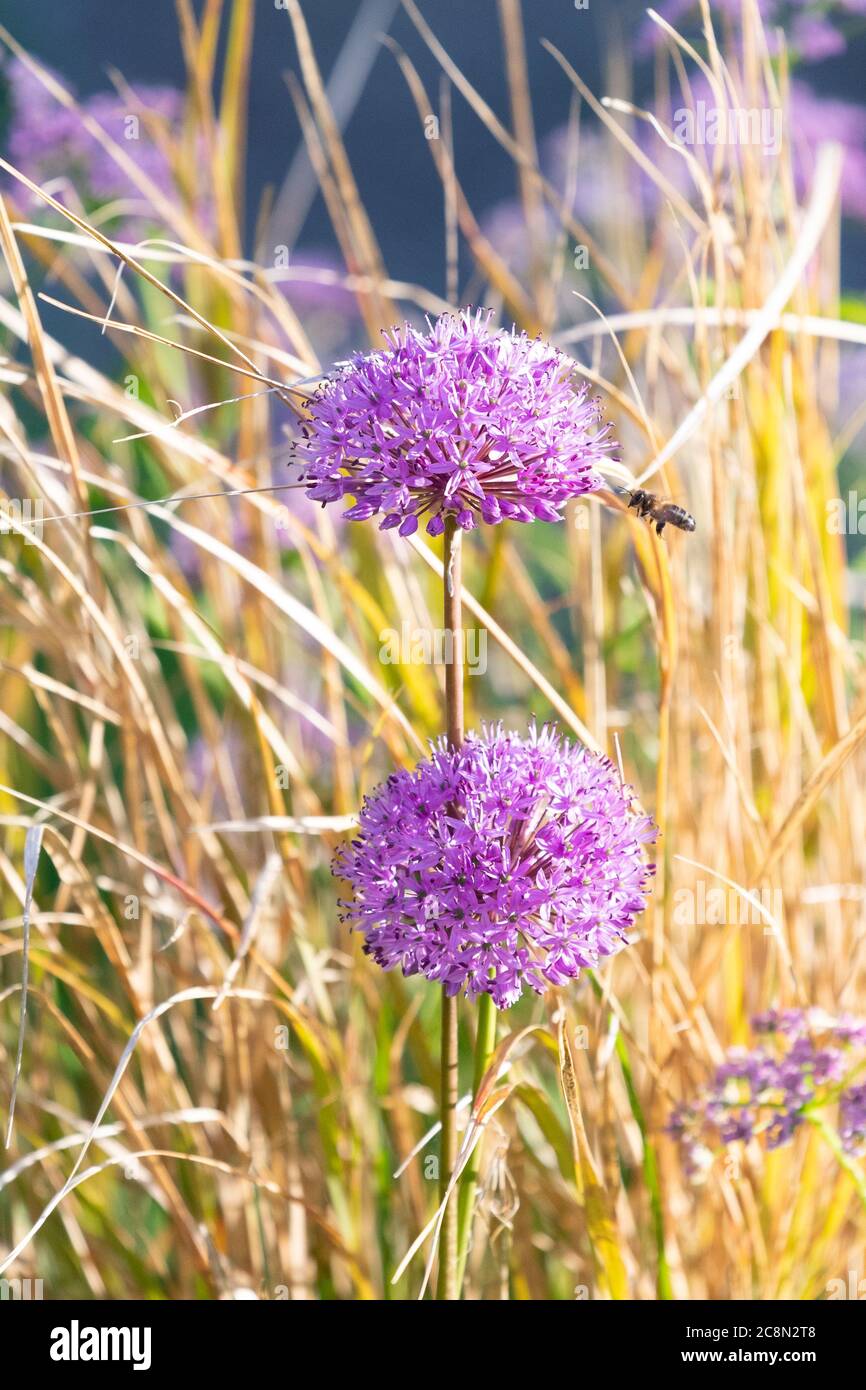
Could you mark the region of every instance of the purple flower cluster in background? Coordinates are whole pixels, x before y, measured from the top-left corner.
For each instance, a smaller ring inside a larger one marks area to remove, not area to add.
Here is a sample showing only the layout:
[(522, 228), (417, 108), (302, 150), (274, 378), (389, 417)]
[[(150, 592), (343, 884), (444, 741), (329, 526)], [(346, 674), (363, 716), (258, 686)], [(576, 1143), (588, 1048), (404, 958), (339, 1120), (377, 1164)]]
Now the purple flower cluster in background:
[(796, 79), (791, 84), (789, 122), (796, 190), (801, 201), (808, 194), (817, 150), (822, 143), (838, 143), (843, 151), (843, 164), (840, 198), (842, 213), (866, 223), (866, 108), (853, 103), (817, 95), (807, 83)]
[(297, 454), (311, 499), (324, 503), (355, 497), (346, 519), (365, 519), (382, 513), (381, 529), (399, 527), (400, 535), (411, 535), (428, 513), (427, 532), (440, 535), (449, 513), (464, 530), (509, 519), (558, 521), (564, 501), (601, 486), (600, 467), (614, 445), (584, 384), (574, 382), (574, 361), (541, 340), (493, 327), (491, 311), (442, 315), (425, 334), (407, 323), (385, 335), (387, 346), (383, 351), (356, 355), (317, 391)]
[(290, 265), (267, 272), (267, 277), (276, 287), (302, 321), (305, 334), (313, 344), (320, 360), (333, 361), (348, 354), (358, 340), (359, 332), (363, 327), (354, 290), (347, 286), (347, 271), (341, 256), (322, 246), (306, 246), (292, 254)]
[(567, 740), (552, 727), (532, 728), (525, 739), (498, 726), (470, 736), (458, 752), (440, 740), (414, 770), (394, 773), (366, 799), (361, 810), (359, 837), (337, 853), (333, 872), (351, 882), (355, 896), (342, 906), (345, 921), (365, 934), (365, 950), (381, 966), (443, 983), (447, 994), (490, 995), (500, 1010), (515, 1004), (526, 986), (538, 993), (567, 981), (627, 945), (627, 932), (643, 908), (652, 866), (645, 863), (641, 845), (656, 838), (652, 820), (634, 813), (629, 795), (609, 760)]
[[(39, 185), (66, 183), (73, 185), (79, 198), (94, 204), (133, 199), (142, 204), (143, 196), (134, 182), (85, 127), (77, 112), (59, 103), (34, 73), (22, 62), (12, 58), (1, 74), (8, 86), (10, 118), (6, 143), (9, 161)], [(168, 155), (148, 127), (144, 112), (163, 123), (168, 134), (183, 121), (184, 96), (180, 91), (167, 87), (138, 85), (134, 106), (114, 92), (101, 92), (79, 101), (81, 111), (94, 120), (130, 157), (140, 171), (168, 196), (177, 194), (177, 185)], [(15, 196), (30, 206), (38, 200), (16, 182)], [(50, 190), (59, 201), (65, 201), (62, 187)]]
[(851, 1084), (854, 1073), (866, 1067), (866, 1022), (849, 1016), (833, 1017), (818, 1009), (797, 1009), (762, 1013), (752, 1020), (755, 1032), (766, 1040), (752, 1049), (732, 1048), (709, 1082), (696, 1098), (675, 1108), (666, 1130), (680, 1142), (688, 1170), (694, 1174), (709, 1164), (717, 1147), (760, 1138), (770, 1150), (789, 1142), (809, 1113), (839, 1104), (839, 1134), (845, 1150), (853, 1154), (866, 1153), (866, 1084)]
[[(777, 29), (784, 28), (786, 46), (794, 57), (806, 62), (819, 62), (846, 50), (845, 22), (852, 16), (863, 16), (866, 12), (866, 0), (787, 0), (758, 0), (758, 9), (767, 28), (767, 38), (772, 52)], [(697, 0), (665, 0), (655, 8), (661, 17), (680, 32), (687, 33), (701, 24), (701, 11)], [(712, 15), (718, 37), (726, 28), (740, 29), (743, 13), (743, 0), (712, 0)], [(640, 47), (644, 52), (665, 40), (664, 30), (648, 18), (640, 31)]]
[[(653, 178), (637, 162), (618, 148), (615, 138), (596, 123), (582, 122), (578, 134), (570, 126), (553, 130), (541, 144), (541, 170), (563, 198), (567, 195), (571, 211), (603, 243), (617, 234), (624, 198), (648, 226), (665, 213), (665, 195)], [(866, 111), (861, 104), (819, 94), (801, 77), (790, 82), (788, 104), (784, 113), (784, 141), (790, 148), (797, 197), (802, 201), (809, 195), (817, 150), (826, 141), (840, 144), (844, 158), (840, 197), (843, 215), (866, 223)], [(806, 64), (844, 49), (845, 39), (836, 22), (843, 18), (866, 15), (866, 0), (843, 0), (835, 6), (758, 2), (765, 24), (774, 25), (785, 19), (786, 40), (792, 58)], [(526, 281), (530, 265), (531, 242), (521, 201), (509, 198), (490, 208), (481, 219), (482, 230), (513, 271)], [(687, 163), (646, 121), (623, 122), (626, 130), (665, 178), (696, 206), (701, 198)], [(699, 107), (714, 108), (719, 98), (703, 74), (690, 71), (688, 98), (675, 87), (670, 100), (671, 114), (656, 113), (670, 125), (672, 112)], [(692, 0), (670, 0), (656, 9), (678, 30), (691, 15), (700, 20), (699, 6)], [(742, 12), (742, 0), (715, 0), (712, 7), (719, 36), (725, 23), (736, 28)], [(554, 210), (546, 208), (542, 230), (550, 260), (562, 248), (562, 230)], [(648, 19), (635, 48), (638, 56), (665, 38), (659, 26)], [(715, 191), (724, 204), (729, 200), (725, 186)], [(710, 151), (692, 150), (705, 165)], [(776, 30), (767, 28), (768, 43), (775, 41)], [(737, 162), (738, 151), (731, 149), (731, 163)], [(570, 294), (567, 277), (563, 292)]]

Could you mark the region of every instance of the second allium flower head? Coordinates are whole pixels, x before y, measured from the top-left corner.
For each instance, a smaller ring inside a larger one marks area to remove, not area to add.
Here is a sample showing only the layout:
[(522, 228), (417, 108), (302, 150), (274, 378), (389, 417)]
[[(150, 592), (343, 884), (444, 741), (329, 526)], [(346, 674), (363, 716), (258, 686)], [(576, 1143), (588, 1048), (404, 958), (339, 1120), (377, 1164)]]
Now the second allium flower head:
[(491, 311), (442, 315), (425, 334), (406, 324), (387, 333), (385, 350), (355, 356), (321, 387), (312, 401), (297, 453), (310, 498), (325, 503), (355, 497), (345, 516), (350, 520), (382, 516), (380, 525), (410, 536), (425, 516), (428, 534), (441, 535), (448, 514), (465, 530), (506, 520), (559, 520), (564, 502), (602, 486), (600, 467), (615, 446), (585, 385), (574, 381), (574, 361), (541, 340), (494, 328)]
[(652, 820), (635, 813), (612, 763), (546, 727), (523, 738), (498, 726), (470, 736), (459, 751), (440, 740), (415, 770), (394, 773), (367, 798), (361, 812), (359, 837), (338, 854), (333, 870), (351, 883), (355, 896), (344, 906), (346, 920), (365, 934), (365, 949), (381, 966), (442, 983), (447, 993), (490, 994), (500, 1010), (517, 1002), (526, 986), (539, 993), (572, 978), (623, 947), (635, 916), (642, 911), (652, 866), (646, 865), (641, 846), (656, 837)]
[(835, 1127), (844, 1151), (859, 1156), (866, 1154), (866, 1085), (860, 1079), (866, 1059), (866, 1021), (849, 1016), (834, 1017), (817, 1008), (768, 1011), (753, 1018), (753, 1027), (763, 1040), (753, 1048), (735, 1047), (693, 1098), (675, 1108), (666, 1130), (680, 1142), (688, 1174), (700, 1178), (710, 1166), (716, 1149), (760, 1138), (769, 1150), (788, 1144), (811, 1114), (839, 1105)]

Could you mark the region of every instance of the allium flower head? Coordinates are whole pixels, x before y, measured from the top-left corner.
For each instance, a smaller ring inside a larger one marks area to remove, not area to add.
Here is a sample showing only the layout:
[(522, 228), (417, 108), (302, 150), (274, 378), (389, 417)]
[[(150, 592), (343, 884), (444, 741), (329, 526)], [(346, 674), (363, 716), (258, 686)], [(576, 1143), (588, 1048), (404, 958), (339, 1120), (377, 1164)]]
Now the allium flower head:
[[(171, 87), (139, 85), (128, 96), (105, 90), (77, 100), (77, 110), (62, 105), (28, 67), (15, 58), (0, 67), (0, 78), (8, 90), (9, 119), (6, 135), (10, 161), (33, 181), (47, 188), (59, 202), (68, 202), (71, 188), (84, 207), (111, 205), (117, 223), (111, 231), (122, 238), (144, 237), (155, 219), (137, 183), (87, 129), (81, 115), (96, 123), (165, 197), (173, 201), (194, 199), (197, 222), (206, 229), (213, 224), (212, 192), (200, 178), (194, 190), (181, 191), (169, 151), (172, 138), (183, 126), (185, 103), (184, 92)], [(40, 199), (9, 176), (3, 180), (25, 205), (41, 206)]]
[(465, 530), (507, 519), (557, 521), (566, 499), (597, 489), (603, 483), (598, 469), (614, 445), (586, 386), (573, 381), (574, 362), (541, 340), (492, 327), (490, 310), (442, 316), (424, 333), (407, 324), (386, 333), (384, 350), (355, 356), (322, 385), (312, 402), (297, 454), (311, 498), (326, 504), (352, 495), (356, 501), (344, 515), (350, 520), (382, 515), (381, 528), (399, 527), (401, 535), (411, 535), (426, 515), (428, 533), (439, 536), (450, 513)]
[(734, 1048), (694, 1099), (675, 1109), (667, 1128), (682, 1146), (687, 1168), (694, 1175), (707, 1166), (701, 1159), (708, 1151), (740, 1141), (761, 1138), (770, 1150), (790, 1142), (809, 1113), (838, 1105), (838, 1129), (843, 1147), (852, 1154), (866, 1151), (866, 1085), (848, 1085), (855, 1070), (862, 1071), (866, 1049), (866, 1022), (846, 1015), (837, 1018), (814, 1008), (769, 1011), (752, 1019), (754, 1029), (765, 1041), (753, 1049)]
[(469, 737), (459, 751), (440, 740), (413, 770), (394, 773), (363, 802), (358, 838), (338, 852), (333, 872), (349, 880), (355, 892), (342, 917), (365, 935), (365, 951), (386, 970), (400, 966), (406, 976), (420, 973), (443, 984), (447, 994), (490, 995), (501, 1010), (515, 1004), (526, 986), (538, 993), (578, 976), (579, 971), (622, 949), (635, 916), (643, 910), (651, 867), (644, 862), (641, 845), (656, 836), (652, 821), (633, 812), (630, 799), (610, 761), (566, 740), (550, 726), (521, 737), (496, 726)]
[[(59, 178), (73, 180), (82, 196), (102, 201), (118, 198), (141, 197), (131, 179), (88, 132), (77, 112), (58, 103), (37, 76), (18, 60), (12, 60), (3, 71), (8, 85), (11, 117), (8, 138), (10, 161), (36, 182), (49, 182)], [(81, 100), (79, 107), (134, 159), (141, 172), (168, 194), (175, 188), (167, 156), (152, 138), (143, 121), (134, 138), (129, 135), (129, 117), (146, 110), (169, 130), (179, 124), (183, 116), (183, 93), (164, 86), (138, 86), (133, 107), (115, 92), (99, 92)]]

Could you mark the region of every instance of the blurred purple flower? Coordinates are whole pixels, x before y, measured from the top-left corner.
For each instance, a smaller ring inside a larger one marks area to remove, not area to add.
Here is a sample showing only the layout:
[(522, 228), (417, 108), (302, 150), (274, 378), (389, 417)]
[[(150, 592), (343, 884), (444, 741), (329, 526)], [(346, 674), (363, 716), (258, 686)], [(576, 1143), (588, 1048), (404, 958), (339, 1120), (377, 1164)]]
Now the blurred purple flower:
[[(655, 217), (663, 200), (657, 185), (646, 171), (625, 152), (618, 149), (615, 137), (598, 125), (582, 125), (577, 139), (575, 192), (572, 207), (574, 214), (592, 229), (609, 230), (622, 216), (622, 197), (627, 196), (641, 218)], [(558, 190), (564, 195), (570, 176), (570, 168), (575, 156), (571, 147), (575, 139), (574, 131), (565, 126), (552, 131), (542, 146), (542, 165)], [(664, 173), (686, 192), (693, 186), (681, 157), (669, 151), (649, 125), (640, 122), (631, 133), (639, 146), (657, 164), (664, 164)]]
[(842, 146), (844, 158), (840, 193), (842, 212), (866, 222), (866, 109), (853, 103), (819, 96), (803, 81), (794, 81), (791, 87), (791, 104), (788, 122), (794, 154), (794, 172), (798, 196), (803, 198), (810, 187), (817, 149), (822, 143), (833, 142)]
[[(78, 114), (57, 102), (34, 73), (20, 61), (13, 58), (2, 71), (9, 88), (10, 119), (7, 139), (10, 161), (33, 181), (43, 185), (62, 180), (71, 183), (84, 203), (100, 204), (131, 199), (143, 204), (143, 195), (130, 177), (87, 131)], [(179, 125), (183, 118), (184, 95), (169, 87), (140, 85), (135, 92), (134, 104), (114, 92), (102, 92), (80, 100), (80, 110), (93, 119), (132, 159), (140, 171), (168, 197), (178, 197), (177, 183), (168, 155), (149, 130), (144, 112), (162, 122), (168, 130)], [(27, 198), (19, 184), (15, 185), (17, 196)], [(134, 226), (127, 220), (127, 232)]]
[(305, 333), (314, 345), (318, 358), (331, 361), (346, 356), (357, 339), (361, 318), (355, 293), (345, 283), (347, 272), (344, 263), (331, 250), (316, 248), (302, 248), (293, 253), (287, 266), (269, 272), (269, 276), (302, 322)]
[(394, 773), (363, 802), (358, 838), (338, 852), (332, 871), (350, 881), (355, 895), (344, 907), (344, 920), (365, 934), (365, 951), (386, 970), (399, 966), (406, 976), (419, 974), (443, 984), (448, 994), (490, 994), (500, 1010), (515, 1004), (526, 986), (539, 993), (563, 983), (622, 949), (635, 916), (644, 909), (651, 867), (644, 862), (641, 845), (656, 838), (652, 820), (634, 814), (630, 799), (610, 761), (566, 740), (550, 725), (523, 738), (498, 726), (469, 737), (459, 752), (440, 739), (414, 770)]
[(303, 248), (292, 254), (290, 262), (285, 268), (269, 272), (269, 276), (298, 312), (320, 309), (332, 309), (342, 314), (351, 310), (356, 303), (353, 291), (347, 288), (344, 282), (347, 273), (344, 266), (338, 257), (326, 249)]
[[(778, 52), (777, 30), (784, 29), (786, 46), (793, 56), (807, 62), (817, 62), (846, 50), (845, 32), (839, 27), (849, 14), (866, 14), (864, 0), (792, 0), (757, 0), (758, 8), (765, 26), (768, 45), (772, 53)], [(672, 27), (685, 34), (701, 30), (701, 11), (697, 0), (665, 0), (655, 7), (660, 16)], [(728, 25), (739, 33), (743, 11), (743, 0), (712, 0), (711, 11), (717, 36)], [(639, 30), (638, 53), (646, 54), (666, 40), (661, 27), (647, 17)]]
[(574, 362), (541, 340), (493, 328), (491, 311), (442, 316), (423, 334), (407, 323), (385, 335), (386, 350), (356, 355), (317, 391), (297, 454), (312, 499), (326, 504), (352, 495), (357, 501), (345, 514), (347, 519), (364, 519), (383, 513), (382, 530), (397, 526), (402, 536), (416, 532), (421, 517), (430, 512), (427, 532), (441, 535), (448, 514), (466, 531), (481, 522), (559, 520), (565, 500), (601, 486), (600, 466), (614, 445), (585, 386), (573, 383)]
[(809, 62), (817, 62), (845, 51), (846, 41), (844, 36), (835, 25), (822, 15), (814, 12), (798, 15), (792, 24), (788, 41), (788, 47), (795, 56)]
[(860, 1156), (866, 1155), (866, 1082), (849, 1088), (841, 1097), (840, 1108), (841, 1123), (840, 1127), (841, 1139), (847, 1152)]
[[(786, 135), (791, 147), (796, 194), (802, 202), (809, 195), (818, 147), (827, 142), (839, 143), (844, 153), (840, 197), (843, 214), (866, 222), (866, 109), (854, 103), (818, 95), (804, 80), (794, 80), (790, 85), (790, 103), (784, 117)], [(627, 189), (612, 157), (614, 138), (591, 126), (580, 130), (578, 152), (578, 176), (572, 209), (576, 216), (600, 236), (608, 236), (625, 194), (637, 205), (644, 220), (649, 222), (661, 212), (665, 198), (655, 181), (638, 165), (626, 157)], [(698, 193), (685, 160), (667, 146), (647, 123), (639, 122), (630, 133), (645, 153), (679, 191), (694, 204)], [(561, 193), (565, 190), (570, 159), (569, 145), (574, 136), (566, 127), (550, 134), (542, 148), (542, 169)], [(498, 250), (506, 252), (517, 243), (518, 225), (525, 230), (519, 205), (513, 204), (510, 219), (506, 217), (504, 204), (482, 223)], [(691, 109), (697, 110), (701, 101), (707, 110), (715, 107), (715, 98), (708, 83), (700, 76), (692, 82)], [(508, 244), (502, 239), (501, 228), (509, 230)]]
[[(165, 152), (150, 134), (143, 119), (136, 119), (141, 109), (156, 117), (168, 127), (179, 127), (183, 117), (184, 99), (182, 92), (167, 87), (139, 86), (136, 91), (134, 107), (114, 93), (99, 93), (84, 101), (84, 109), (111, 138), (129, 153), (140, 171), (168, 196), (177, 191), (174, 174)], [(137, 188), (101, 145), (90, 140), (89, 185), (96, 199), (107, 201), (119, 197), (142, 197)]]
[(733, 1048), (695, 1099), (675, 1108), (666, 1129), (681, 1145), (687, 1170), (692, 1174), (706, 1167), (705, 1157), (719, 1141), (723, 1146), (761, 1136), (769, 1150), (790, 1142), (804, 1120), (807, 1105), (811, 1111), (839, 1102), (839, 1130), (843, 1147), (853, 1154), (866, 1142), (866, 1085), (839, 1089), (856, 1064), (856, 1051), (866, 1052), (866, 1022), (847, 1015), (833, 1017), (818, 1009), (772, 1010), (752, 1018), (754, 1031), (767, 1041), (752, 1049)]
[(12, 59), (2, 68), (2, 75), (8, 89), (9, 123), (7, 142), (10, 162), (20, 166), (30, 177), (35, 177), (35, 171), (45, 157), (65, 148), (74, 135), (82, 129), (75, 114), (57, 103), (36, 76), (20, 60)]

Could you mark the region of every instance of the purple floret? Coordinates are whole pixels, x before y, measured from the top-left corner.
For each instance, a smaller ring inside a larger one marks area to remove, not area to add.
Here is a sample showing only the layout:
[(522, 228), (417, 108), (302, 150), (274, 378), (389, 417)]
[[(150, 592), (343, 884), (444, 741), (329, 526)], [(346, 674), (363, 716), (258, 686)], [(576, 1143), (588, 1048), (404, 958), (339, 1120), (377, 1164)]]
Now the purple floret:
[(584, 384), (574, 382), (575, 362), (540, 339), (494, 328), (491, 311), (443, 315), (423, 333), (407, 323), (385, 334), (385, 350), (354, 356), (317, 392), (297, 455), (311, 498), (324, 504), (354, 497), (346, 519), (381, 517), (380, 527), (411, 535), (425, 516), (428, 534), (441, 535), (448, 514), (465, 530), (509, 519), (559, 521), (566, 500), (597, 489), (603, 483), (600, 468), (615, 444)]
[(344, 904), (344, 921), (364, 933), (366, 952), (386, 970), (400, 967), (405, 976), (419, 974), (443, 984), (447, 994), (490, 995), (500, 1010), (515, 1004), (527, 986), (538, 993), (577, 977), (580, 971), (621, 950), (637, 914), (644, 910), (651, 871), (641, 849), (657, 833), (651, 819), (637, 815), (610, 761), (572, 743), (548, 726), (523, 738), (497, 726), (470, 737), (458, 752), (441, 739), (412, 771), (395, 772), (366, 799), (361, 812), (359, 837), (338, 853), (333, 871), (350, 882), (355, 896)]

